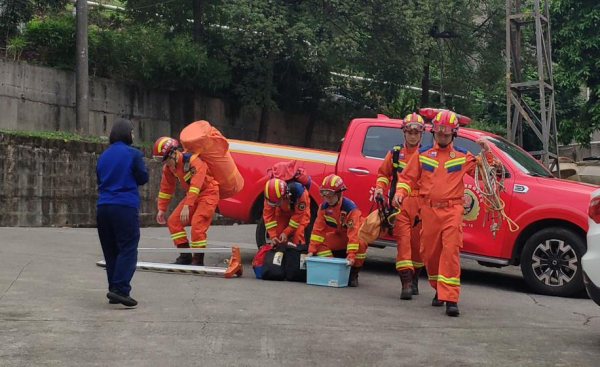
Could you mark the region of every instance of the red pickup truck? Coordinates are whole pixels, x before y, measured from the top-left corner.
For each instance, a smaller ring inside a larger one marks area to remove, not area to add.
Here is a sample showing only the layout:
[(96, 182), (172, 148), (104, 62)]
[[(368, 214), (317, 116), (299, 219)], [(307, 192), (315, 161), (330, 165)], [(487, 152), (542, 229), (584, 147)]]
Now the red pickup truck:
[[(464, 246), (461, 253), (462, 258), (477, 260), (481, 265), (493, 267), (520, 265), (525, 280), (534, 291), (543, 294), (562, 296), (575, 295), (584, 289), (580, 259), (586, 251), (587, 212), (591, 193), (599, 187), (556, 178), (528, 153), (501, 137), (485, 132), (461, 127), (454, 143), (477, 155), (481, 151), (475, 141), (482, 136), (489, 141), (493, 152), (506, 168), (505, 191), (501, 195), (506, 205), (505, 213), (519, 225), (517, 232), (511, 232), (504, 221), (494, 236), (490, 228), (491, 222), (487, 216), (480, 197), (474, 188), (472, 177), (465, 176)], [(226, 216), (257, 223), (256, 240), (259, 246), (268, 241), (262, 217), (263, 195), (266, 170), (275, 163), (285, 160), (297, 160), (313, 178), (314, 185), (309, 190), (312, 201), (311, 208), (315, 214), (320, 200), (317, 186), (327, 174), (336, 173), (342, 177), (349, 189), (346, 193), (366, 215), (372, 207), (374, 189), (378, 169), (386, 152), (393, 146), (404, 142), (399, 120), (380, 115), (376, 118), (357, 118), (350, 122), (338, 153), (312, 149), (230, 140), (231, 154), (246, 182), (243, 190), (235, 196), (219, 202), (219, 212)], [(370, 247), (396, 246), (394, 242), (386, 238), (379, 238)], [(432, 134), (426, 130), (421, 144), (426, 145), (432, 143)]]

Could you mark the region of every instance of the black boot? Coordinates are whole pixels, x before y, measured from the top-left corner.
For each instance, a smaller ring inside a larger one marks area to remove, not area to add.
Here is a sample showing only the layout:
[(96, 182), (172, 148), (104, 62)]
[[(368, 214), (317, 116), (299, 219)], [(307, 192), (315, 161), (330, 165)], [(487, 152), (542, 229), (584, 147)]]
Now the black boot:
[(349, 281), (348, 285), (350, 286), (348, 287), (358, 287), (359, 283), (358, 282), (358, 275), (362, 267), (352, 267), (350, 271)]
[(193, 256), (192, 260), (191, 265), (198, 266), (204, 266), (204, 253), (194, 253)]
[(412, 295), (419, 295), (418, 283), (419, 277), (421, 270), (421, 268), (415, 268), (415, 270), (413, 274), (412, 275), (412, 282), (411, 286), (412, 290)]
[(138, 302), (132, 298), (128, 295), (118, 290), (112, 290), (107, 293), (107, 297), (109, 300), (109, 302), (112, 301), (116, 303), (120, 303), (128, 307), (132, 307), (137, 306)]
[(438, 300), (438, 296), (437, 291), (432, 301), (432, 306), (435, 307), (442, 307), (444, 305), (444, 301), (442, 301)]
[(412, 298), (412, 287), (411, 289), (412, 278), (411, 273), (412, 273), (409, 269), (405, 269), (398, 272), (402, 285), (401, 300), (411, 300)]
[(446, 302), (446, 314), (451, 317), (455, 317), (459, 316), (459, 311), (457, 302)]
[[(173, 264), (178, 265), (190, 265), (192, 262), (192, 254), (188, 253), (180, 253), (180, 255), (175, 261)], [(178, 245), (177, 244), (177, 248), (189, 248), (189, 243), (183, 243)]]

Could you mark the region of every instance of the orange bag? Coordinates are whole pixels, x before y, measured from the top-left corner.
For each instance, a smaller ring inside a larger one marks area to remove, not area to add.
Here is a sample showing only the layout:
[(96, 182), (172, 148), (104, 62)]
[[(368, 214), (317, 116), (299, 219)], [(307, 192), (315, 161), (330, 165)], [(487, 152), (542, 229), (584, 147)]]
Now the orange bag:
[(206, 162), (209, 169), (210, 173), (219, 184), (219, 189), (220, 199), (226, 199), (238, 193), (244, 187), (244, 180), (233, 160), (228, 149), (229, 145), (225, 137), (207, 121), (201, 120), (190, 124), (183, 129), (180, 134), (180, 140), (183, 147), (186, 152), (192, 152)]
[(364, 220), (359, 230), (358, 236), (360, 241), (368, 243), (372, 242), (379, 238), (382, 233), (382, 229), (381, 216), (379, 210), (375, 210), (368, 215)]

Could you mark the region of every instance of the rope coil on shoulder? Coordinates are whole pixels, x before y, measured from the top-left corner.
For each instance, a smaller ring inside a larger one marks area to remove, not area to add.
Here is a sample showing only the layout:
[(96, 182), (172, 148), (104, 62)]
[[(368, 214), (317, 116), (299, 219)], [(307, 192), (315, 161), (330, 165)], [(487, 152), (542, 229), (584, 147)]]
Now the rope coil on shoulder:
[(494, 234), (500, 227), (502, 220), (507, 221), (510, 232), (515, 232), (519, 230), (519, 226), (505, 213), (505, 203), (500, 196), (501, 191), (505, 191), (504, 182), (506, 172), (504, 166), (498, 159), (494, 157), (493, 164), (489, 164), (482, 151), (477, 157), (474, 175), (474, 185), (475, 189), (481, 196), (488, 215), (491, 211), (491, 219), (492, 223), (490, 229)]

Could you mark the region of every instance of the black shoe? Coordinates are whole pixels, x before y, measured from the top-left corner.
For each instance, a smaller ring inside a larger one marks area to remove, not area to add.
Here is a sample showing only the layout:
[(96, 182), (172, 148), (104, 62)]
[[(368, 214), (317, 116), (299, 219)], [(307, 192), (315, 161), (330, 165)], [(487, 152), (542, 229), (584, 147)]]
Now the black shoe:
[(112, 290), (114, 291), (109, 291), (107, 294), (107, 298), (111, 301), (122, 304), (128, 307), (132, 307), (137, 306), (138, 302), (129, 296), (118, 290)]
[(446, 302), (446, 314), (451, 317), (455, 317), (459, 316), (459, 311), (458, 306), (456, 302)]
[(191, 265), (198, 266), (204, 266), (204, 253), (194, 253), (193, 256), (192, 260)]
[(442, 301), (438, 300), (437, 292), (432, 301), (432, 306), (435, 307), (442, 307), (444, 305), (444, 301)]
[(109, 299), (109, 304), (121, 304), (119, 302), (115, 301)]
[(412, 275), (412, 281), (411, 285), (412, 295), (419, 295), (419, 291), (418, 284), (419, 277), (421, 270), (421, 268), (416, 268), (414, 273)]
[(401, 296), (401, 300), (412, 300), (412, 296), (413, 294), (411, 286), (412, 280), (412, 273), (410, 270), (407, 269), (399, 271), (399, 276), (401, 280), (402, 285)]
[(180, 253), (180, 255), (173, 264), (180, 265), (190, 265), (192, 262), (192, 255), (189, 253)]

